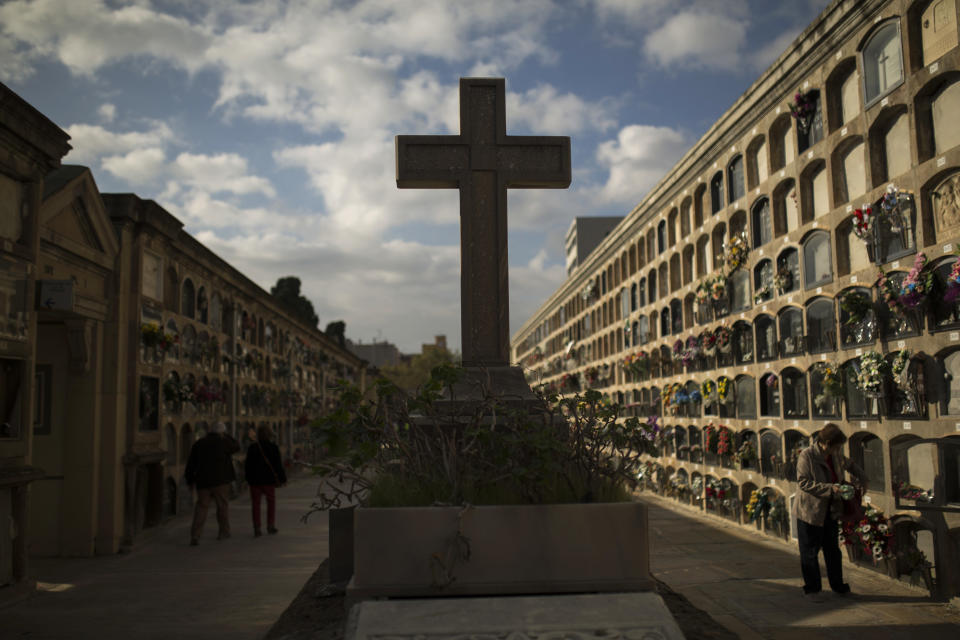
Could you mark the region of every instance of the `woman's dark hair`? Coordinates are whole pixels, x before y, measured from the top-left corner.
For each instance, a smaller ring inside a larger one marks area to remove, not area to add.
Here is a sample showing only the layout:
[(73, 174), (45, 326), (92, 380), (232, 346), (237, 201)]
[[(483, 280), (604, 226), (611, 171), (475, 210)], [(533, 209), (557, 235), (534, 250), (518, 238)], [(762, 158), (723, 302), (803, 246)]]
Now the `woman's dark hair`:
[(270, 427), (265, 425), (261, 425), (257, 430), (257, 434), (258, 440), (263, 441), (270, 441), (272, 437), (273, 433)]
[(822, 428), (817, 434), (817, 440), (821, 443), (827, 446), (833, 446), (839, 444), (843, 444), (847, 441), (847, 437), (836, 425), (831, 423)]

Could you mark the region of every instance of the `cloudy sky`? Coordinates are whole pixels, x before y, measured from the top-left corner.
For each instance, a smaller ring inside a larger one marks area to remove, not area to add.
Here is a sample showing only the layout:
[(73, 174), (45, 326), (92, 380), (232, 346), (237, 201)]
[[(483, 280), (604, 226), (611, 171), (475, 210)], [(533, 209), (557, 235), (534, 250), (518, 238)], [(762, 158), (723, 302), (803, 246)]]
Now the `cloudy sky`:
[(574, 180), (569, 190), (511, 191), (509, 198), (511, 332), (515, 331), (564, 279), (563, 234), (574, 216), (625, 215), (827, 4), (826, 0), (359, 0), (0, 0), (0, 79), (73, 136), (66, 162), (89, 165), (102, 192), (132, 192), (160, 203), (205, 244), (267, 289), (281, 276), (298, 275), (320, 318), (320, 325), (342, 318), (353, 340), (387, 339), (409, 352), (441, 333), (460, 346), (458, 193), (454, 190), (398, 190), (395, 185), (394, 134), (458, 134), (458, 78), (465, 75), (506, 77), (508, 134), (571, 136)]

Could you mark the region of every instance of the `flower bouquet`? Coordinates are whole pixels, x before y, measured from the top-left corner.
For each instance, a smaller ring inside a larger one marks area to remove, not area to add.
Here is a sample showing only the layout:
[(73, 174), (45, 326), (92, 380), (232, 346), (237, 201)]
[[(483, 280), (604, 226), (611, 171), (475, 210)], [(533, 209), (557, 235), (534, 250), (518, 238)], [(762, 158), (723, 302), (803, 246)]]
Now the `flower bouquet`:
[(898, 318), (904, 318), (906, 314), (906, 310), (900, 301), (899, 296), (899, 289), (887, 276), (881, 267), (878, 273), (875, 284), (879, 294), (888, 308), (891, 314)]
[(808, 131), (813, 118), (816, 112), (816, 100), (814, 91), (803, 93), (797, 92), (789, 106), (791, 114), (796, 121), (798, 127), (802, 133), (806, 134)]
[(908, 349), (901, 349), (896, 354), (890, 366), (892, 379), (898, 388), (903, 391), (909, 390), (910, 386), (908, 378), (908, 365), (911, 353)]
[(769, 499), (768, 493), (766, 489), (757, 489), (752, 492), (748, 503), (746, 506), (746, 512), (750, 522), (754, 522), (768, 514), (772, 506)]
[(141, 325), (141, 340), (144, 345), (148, 347), (155, 347), (159, 345), (163, 338), (164, 334), (160, 327), (152, 323), (145, 323)]
[(727, 279), (723, 274), (716, 275), (716, 277), (709, 281), (710, 295), (713, 301), (717, 302), (723, 299), (726, 295)]
[(903, 482), (897, 485), (896, 490), (900, 498), (919, 502), (932, 503), (934, 499), (934, 494), (933, 490), (929, 490)]
[(709, 405), (717, 400), (717, 388), (715, 383), (708, 379), (701, 382), (701, 394), (705, 404)]
[(778, 378), (775, 374), (771, 374), (766, 377), (766, 381), (765, 383), (768, 388), (775, 389), (778, 387)]
[(732, 346), (732, 333), (729, 327), (724, 326), (720, 326), (715, 329), (714, 334), (716, 341), (716, 347), (719, 352), (725, 354), (730, 353)]
[(706, 280), (697, 285), (696, 291), (696, 301), (699, 306), (703, 306), (709, 303), (711, 297), (710, 280)]
[(705, 356), (711, 357), (715, 354), (717, 345), (717, 337), (712, 333), (707, 332), (701, 338), (701, 347), (703, 350)]
[(740, 465), (741, 469), (751, 467), (753, 462), (757, 460), (757, 453), (756, 449), (750, 440), (745, 439), (734, 453), (734, 460)]
[(686, 340), (686, 344), (681, 355), (682, 366), (689, 367), (700, 354), (700, 348), (699, 339), (695, 336), (691, 336)]
[[(703, 489), (703, 481), (702, 477), (697, 477), (692, 480), (691, 485), (691, 490), (695, 498), (695, 499), (699, 499), (701, 493)], [(696, 446), (691, 447), (691, 453), (693, 452), (694, 448), (699, 449), (699, 447), (695, 445)]]
[(705, 452), (716, 454), (718, 445), (718, 433), (716, 425), (711, 422), (704, 427), (703, 432), (703, 447)]
[(731, 237), (728, 242), (724, 244), (724, 261), (728, 276), (745, 264), (749, 251), (749, 246), (745, 234), (741, 234)]
[(865, 393), (868, 397), (880, 397), (882, 394), (883, 375), (887, 368), (887, 363), (881, 354), (875, 351), (871, 351), (864, 354), (860, 357), (855, 381), (857, 388)]
[(791, 290), (793, 286), (793, 272), (785, 265), (779, 267), (777, 272), (774, 277), (773, 281), (773, 285), (780, 295)]
[(769, 284), (765, 284), (754, 294), (754, 304), (760, 304), (772, 298), (773, 294), (773, 287)]
[(725, 403), (733, 399), (730, 396), (730, 390), (729, 379), (725, 377), (720, 377), (717, 382), (717, 395), (720, 402)]
[(877, 217), (872, 208), (868, 203), (864, 203), (861, 208), (856, 209), (853, 213), (853, 230), (855, 235), (860, 239), (869, 244), (872, 244), (874, 240), (874, 229)]
[(659, 417), (656, 415), (650, 415), (642, 427), (643, 429), (643, 434), (645, 438), (652, 441), (656, 439), (662, 430), (659, 421)]
[(949, 304), (953, 304), (960, 295), (960, 257), (954, 263), (946, 282), (947, 288), (944, 297), (944, 301)]
[(585, 377), (588, 384), (593, 385), (598, 381), (600, 373), (598, 368), (594, 366), (587, 369), (585, 373)]
[(843, 544), (853, 547), (861, 547), (867, 556), (872, 557), (875, 563), (884, 558), (893, 557), (893, 532), (883, 512), (871, 506), (867, 506), (862, 520), (858, 523), (843, 522), (842, 530)]
[(769, 520), (774, 526), (778, 527), (783, 531), (788, 531), (789, 523), (789, 512), (786, 506), (786, 499), (782, 496), (778, 496), (771, 506), (769, 512)]
[(677, 339), (674, 343), (672, 347), (672, 357), (673, 361), (678, 362), (682, 360), (684, 348), (684, 344), (682, 339)]
[(716, 451), (719, 456), (724, 457), (729, 456), (732, 452), (732, 431), (727, 427), (721, 424), (717, 429), (718, 434)]
[(917, 254), (913, 267), (901, 284), (898, 298), (901, 305), (907, 309), (916, 309), (925, 303), (934, 286), (934, 275), (932, 270), (928, 268), (926, 255), (921, 252)]
[(868, 314), (873, 310), (873, 305), (870, 296), (858, 291), (853, 290), (841, 293), (840, 298), (840, 304), (842, 311), (846, 313), (847, 318), (844, 323), (846, 326), (857, 325), (866, 319)]
[(880, 207), (886, 220), (890, 227), (891, 232), (896, 233), (901, 233), (905, 226), (910, 223), (904, 219), (900, 209), (901, 202), (909, 202), (913, 197), (910, 192), (901, 190), (892, 184), (887, 187), (885, 195), (881, 198)]
[(823, 362), (819, 362), (814, 365), (814, 369), (821, 375), (821, 392), (814, 399), (814, 403), (822, 412), (832, 407), (834, 402), (842, 399), (844, 394), (843, 383), (839, 372), (835, 366)]

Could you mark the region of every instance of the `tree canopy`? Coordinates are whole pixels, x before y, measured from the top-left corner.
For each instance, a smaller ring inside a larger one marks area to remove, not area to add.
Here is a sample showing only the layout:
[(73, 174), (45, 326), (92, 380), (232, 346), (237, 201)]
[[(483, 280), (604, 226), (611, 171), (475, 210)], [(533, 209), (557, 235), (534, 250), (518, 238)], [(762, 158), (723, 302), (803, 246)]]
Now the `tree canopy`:
[(299, 319), (313, 327), (318, 327), (319, 319), (312, 304), (305, 296), (301, 295), (301, 280), (295, 276), (279, 277), (275, 286), (271, 288), (270, 293), (292, 314)]
[(341, 347), (345, 347), (345, 322), (341, 320), (328, 323), (324, 333), (338, 343)]
[(444, 349), (430, 348), (423, 353), (413, 356), (410, 360), (395, 366), (385, 366), (380, 368), (380, 373), (402, 389), (412, 392), (429, 380), (431, 369), (443, 364), (459, 364), (460, 357), (458, 353), (452, 353)]

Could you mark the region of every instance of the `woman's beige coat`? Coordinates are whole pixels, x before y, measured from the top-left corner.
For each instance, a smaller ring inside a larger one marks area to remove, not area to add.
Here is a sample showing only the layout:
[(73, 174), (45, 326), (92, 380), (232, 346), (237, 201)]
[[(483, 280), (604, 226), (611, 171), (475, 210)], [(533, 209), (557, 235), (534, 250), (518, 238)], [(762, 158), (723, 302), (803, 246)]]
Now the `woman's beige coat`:
[[(842, 514), (842, 502), (838, 495), (834, 498), (827, 459), (815, 442), (799, 453), (797, 464), (797, 477), (799, 489), (795, 503), (795, 514), (797, 519), (815, 526), (823, 526), (828, 512), (836, 521)], [(862, 483), (864, 475), (859, 466), (841, 455), (839, 459), (834, 459), (834, 466), (838, 474), (838, 482), (843, 483), (844, 471), (848, 471)]]

